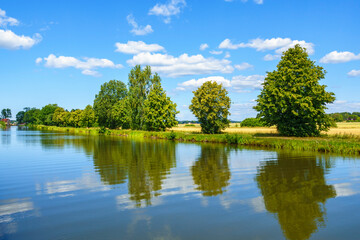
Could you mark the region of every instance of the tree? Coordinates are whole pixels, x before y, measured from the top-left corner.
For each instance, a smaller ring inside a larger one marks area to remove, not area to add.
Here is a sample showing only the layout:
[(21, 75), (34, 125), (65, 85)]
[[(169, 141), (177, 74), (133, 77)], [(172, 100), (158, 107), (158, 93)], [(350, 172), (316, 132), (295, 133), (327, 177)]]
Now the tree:
[(111, 128), (115, 128), (114, 122), (111, 116), (111, 111), (116, 102), (122, 99), (127, 95), (127, 91), (126, 86), (122, 81), (112, 80), (108, 82), (103, 84), (99, 92), (95, 97), (94, 104), (94, 110), (96, 118), (100, 126), (105, 127)]
[(116, 103), (112, 109), (112, 113), (111, 114), (114, 121), (116, 127), (120, 127), (123, 129), (128, 129), (130, 128), (131, 118), (131, 110), (129, 105), (128, 98), (127, 97), (120, 100)]
[(45, 106), (40, 110), (39, 117), (40, 122), (41, 120), (41, 124), (48, 125), (54, 125), (53, 119), (53, 115), (55, 111), (58, 107), (58, 105), (56, 104), (49, 104)]
[(1, 117), (4, 119), (7, 119), (12, 117), (11, 109), (7, 108), (6, 109), (2, 109), (1, 113)]
[(31, 109), (25, 112), (24, 117), (24, 122), (27, 124), (40, 124), (40, 120), (39, 117), (40, 113), (40, 109), (35, 108), (31, 108)]
[(128, 85), (129, 87), (129, 91), (128, 100), (131, 111), (131, 129), (144, 129), (144, 102), (146, 99), (152, 85), (157, 82), (161, 82), (159, 77), (156, 73), (153, 77), (152, 75), (150, 66), (146, 66), (144, 70), (142, 70), (140, 65), (136, 65), (130, 72), (129, 77), (129, 81)]
[(322, 131), (328, 130), (331, 125), (331, 120), (329, 116), (325, 114), (326, 104), (331, 103), (335, 100), (334, 93), (325, 91), (326, 85), (319, 85), (319, 80), (323, 79), (326, 72), (322, 67), (315, 65), (315, 62), (310, 60), (305, 48), (302, 48), (299, 44), (285, 52), (277, 66), (277, 70), (268, 73), (263, 84), (263, 88), (257, 100), (257, 104), (254, 108), (259, 112), (259, 116), (264, 120), (267, 125), (275, 125), (281, 134), (289, 136), (317, 136)]
[(202, 132), (212, 134), (222, 132), (220, 131), (229, 125), (230, 121), (228, 120), (230, 104), (230, 98), (227, 96), (228, 92), (223, 88), (222, 84), (217, 84), (214, 80), (206, 82), (200, 87), (195, 91), (193, 91), (194, 95), (192, 103), (189, 107), (200, 123)]
[(95, 113), (91, 105), (87, 105), (85, 109), (82, 112), (80, 116), (80, 126), (83, 127), (90, 127), (94, 126), (95, 122)]
[(24, 118), (25, 112), (23, 111), (19, 111), (16, 115), (16, 120), (19, 124), (24, 122)]
[(59, 107), (57, 108), (56, 108), (53, 115), (53, 120), (52, 118), (53, 123), (57, 126), (66, 126), (66, 119), (65, 117), (67, 112), (63, 109), (64, 108)]
[(144, 125), (146, 130), (151, 131), (164, 131), (168, 128), (170, 128), (177, 125), (176, 116), (177, 112), (176, 108), (176, 104), (172, 102), (170, 98), (166, 95), (165, 91), (162, 89), (160, 81), (155, 83), (154, 83), (148, 95), (146, 100), (144, 102), (144, 120), (145, 124)]

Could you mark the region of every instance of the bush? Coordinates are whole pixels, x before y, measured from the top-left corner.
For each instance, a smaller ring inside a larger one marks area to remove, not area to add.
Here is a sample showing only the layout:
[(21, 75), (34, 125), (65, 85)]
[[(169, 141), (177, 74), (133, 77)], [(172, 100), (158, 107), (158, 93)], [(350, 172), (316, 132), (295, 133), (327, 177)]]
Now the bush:
[(260, 118), (248, 118), (244, 119), (241, 123), (241, 127), (261, 127), (265, 126), (264, 122), (262, 122)]
[(167, 134), (167, 139), (170, 140), (175, 140), (176, 136), (176, 133), (173, 131), (171, 131), (171, 132)]
[(193, 124), (185, 124), (184, 128), (185, 127), (195, 127), (195, 125)]
[(0, 121), (0, 128), (4, 128), (5, 130), (6, 126), (6, 123), (2, 121)]

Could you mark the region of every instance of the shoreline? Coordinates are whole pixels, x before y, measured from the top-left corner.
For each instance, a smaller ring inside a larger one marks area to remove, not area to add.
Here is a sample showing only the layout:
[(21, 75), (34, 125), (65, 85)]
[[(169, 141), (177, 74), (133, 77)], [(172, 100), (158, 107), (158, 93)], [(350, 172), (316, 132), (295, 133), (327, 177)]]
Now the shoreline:
[(352, 155), (360, 155), (360, 137), (351, 135), (339, 135), (331, 136), (325, 135), (318, 137), (308, 137), (304, 138), (296, 137), (285, 137), (274, 134), (240, 134), (234, 133), (212, 134), (207, 134), (188, 132), (167, 131), (163, 132), (153, 132), (137, 130), (114, 130), (106, 129), (103, 134), (99, 132), (100, 128), (85, 128), (61, 127), (40, 125), (30, 126), (28, 127), (31, 129), (69, 133), (87, 135), (101, 135), (118, 136), (134, 138), (142, 138), (163, 139), (182, 142), (188, 142), (221, 143), (242, 146), (264, 147), (265, 148), (315, 152), (326, 153), (332, 153)]

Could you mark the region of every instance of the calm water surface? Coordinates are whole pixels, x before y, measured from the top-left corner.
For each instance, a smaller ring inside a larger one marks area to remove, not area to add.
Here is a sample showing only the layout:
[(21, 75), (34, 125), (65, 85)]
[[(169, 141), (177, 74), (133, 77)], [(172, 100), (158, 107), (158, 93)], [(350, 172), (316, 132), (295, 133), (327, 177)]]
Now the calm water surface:
[(280, 152), (269, 150), (254, 150), (234, 148), (224, 145), (190, 144), (161, 141), (130, 140), (123, 138), (79, 136), (37, 131), (22, 131), (14, 127), (7, 131), (0, 131), (0, 239), (208, 239), (360, 239), (360, 158), (319, 155), (308, 153)]

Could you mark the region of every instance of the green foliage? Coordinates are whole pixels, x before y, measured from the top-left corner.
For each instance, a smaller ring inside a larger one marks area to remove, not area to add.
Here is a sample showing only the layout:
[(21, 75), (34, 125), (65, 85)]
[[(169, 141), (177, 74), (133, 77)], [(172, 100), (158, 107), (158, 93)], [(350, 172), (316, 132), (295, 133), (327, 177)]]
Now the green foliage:
[(170, 140), (175, 140), (176, 138), (176, 133), (173, 131), (171, 131), (171, 132), (167, 134), (167, 139)]
[(151, 88), (149, 93), (144, 103), (144, 124), (145, 130), (152, 131), (164, 131), (168, 128), (170, 128), (177, 125), (176, 116), (177, 112), (176, 108), (176, 104), (172, 102), (165, 92), (161, 86), (160, 79), (159, 77), (159, 81), (155, 82)]
[(342, 114), (338, 113), (332, 113), (334, 114), (329, 114), (330, 117), (336, 122), (340, 122), (344, 121), (344, 116)]
[(227, 96), (228, 92), (223, 88), (221, 84), (217, 84), (214, 80), (206, 82), (200, 87), (195, 91), (193, 91), (194, 95), (191, 105), (189, 107), (190, 109), (200, 122), (202, 132), (212, 134), (221, 132), (221, 130), (228, 126), (230, 121), (228, 120), (230, 104), (230, 98)]
[(195, 125), (193, 124), (185, 124), (184, 127), (195, 127)]
[(95, 123), (96, 119), (95, 118), (95, 113), (91, 105), (87, 105), (85, 109), (81, 112), (80, 117), (80, 126), (83, 127), (93, 127)]
[(131, 111), (131, 129), (140, 130), (145, 128), (144, 123), (144, 103), (150, 91), (151, 86), (155, 83), (160, 82), (160, 78), (156, 73), (153, 77), (150, 66), (146, 66), (144, 70), (142, 70), (140, 65), (136, 65), (130, 72), (129, 77), (129, 81), (128, 85), (129, 89), (128, 100)]
[(108, 82), (101, 85), (101, 89), (95, 97), (94, 104), (94, 109), (95, 115), (99, 125), (100, 126), (111, 128), (116, 128), (115, 124), (111, 116), (111, 112), (114, 105), (120, 100), (127, 96), (127, 91), (126, 86), (122, 81), (112, 80)]
[(0, 122), (0, 129), (5, 129), (7, 127), (5, 122), (1, 121)]
[(1, 113), (1, 117), (4, 119), (8, 119), (12, 117), (11, 109), (7, 108), (6, 109), (2, 109)]
[(120, 127), (123, 129), (128, 129), (130, 128), (131, 118), (131, 110), (128, 102), (128, 98), (126, 97), (120, 100), (113, 106), (111, 115), (116, 127)]
[(24, 118), (25, 112), (23, 111), (19, 111), (16, 115), (16, 120), (19, 124), (24, 123)]
[(31, 109), (25, 112), (24, 117), (24, 122), (27, 124), (41, 124), (40, 115), (40, 109), (35, 108), (31, 108)]
[(53, 115), (55, 111), (58, 107), (58, 105), (56, 104), (49, 104), (45, 106), (40, 110), (39, 117), (39, 119), (42, 124), (52, 126), (50, 125), (54, 125), (53, 119)]
[(330, 117), (325, 114), (326, 104), (331, 103), (335, 100), (334, 93), (325, 91), (326, 85), (319, 85), (319, 80), (323, 79), (325, 75), (325, 71), (321, 66), (316, 66), (314, 62), (309, 59), (306, 50), (298, 45), (287, 50), (283, 55), (277, 66), (277, 70), (272, 72), (268, 72), (263, 85), (263, 89), (257, 100), (257, 106), (253, 107), (259, 112), (259, 117), (261, 117), (267, 125), (276, 125), (279, 132), (284, 135), (291, 136), (317, 136), (322, 131), (328, 130), (331, 125)]
[(264, 122), (259, 118), (247, 118), (243, 120), (240, 124), (241, 127), (261, 127), (265, 126)]

